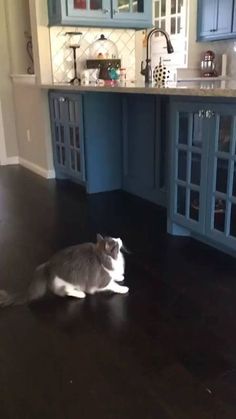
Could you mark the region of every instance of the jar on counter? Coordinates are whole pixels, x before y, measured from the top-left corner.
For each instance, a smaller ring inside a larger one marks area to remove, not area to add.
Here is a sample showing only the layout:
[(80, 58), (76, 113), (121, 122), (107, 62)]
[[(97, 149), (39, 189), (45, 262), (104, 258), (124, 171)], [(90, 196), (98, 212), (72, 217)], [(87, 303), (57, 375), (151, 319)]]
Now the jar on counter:
[(120, 82), (122, 83), (126, 82), (126, 68), (120, 68)]

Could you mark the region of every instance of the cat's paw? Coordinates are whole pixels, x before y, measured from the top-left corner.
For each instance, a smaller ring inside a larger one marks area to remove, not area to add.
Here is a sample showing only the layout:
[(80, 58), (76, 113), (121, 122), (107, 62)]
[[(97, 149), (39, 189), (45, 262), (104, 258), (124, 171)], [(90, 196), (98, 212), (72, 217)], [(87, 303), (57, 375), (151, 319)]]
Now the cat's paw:
[(121, 294), (127, 294), (129, 292), (129, 288), (126, 286), (121, 286), (119, 292)]
[(123, 274), (119, 276), (113, 279), (117, 282), (121, 282), (124, 281), (124, 275)]
[(86, 297), (86, 294), (82, 291), (74, 289), (71, 289), (67, 291), (67, 296), (73, 297), (75, 298), (82, 299)]

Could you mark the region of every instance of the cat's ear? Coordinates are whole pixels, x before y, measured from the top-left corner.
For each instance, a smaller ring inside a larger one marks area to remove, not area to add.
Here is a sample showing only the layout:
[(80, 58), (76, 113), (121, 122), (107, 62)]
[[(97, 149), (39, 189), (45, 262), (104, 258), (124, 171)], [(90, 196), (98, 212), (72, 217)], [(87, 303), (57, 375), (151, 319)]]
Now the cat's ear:
[(97, 236), (97, 243), (99, 243), (104, 240), (102, 235), (98, 233)]

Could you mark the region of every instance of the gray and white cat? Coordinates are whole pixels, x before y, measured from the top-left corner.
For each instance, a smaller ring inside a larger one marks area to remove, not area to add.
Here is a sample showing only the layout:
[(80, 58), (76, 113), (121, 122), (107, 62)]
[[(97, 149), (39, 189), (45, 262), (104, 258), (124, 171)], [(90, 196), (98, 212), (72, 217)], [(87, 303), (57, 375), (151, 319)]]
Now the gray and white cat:
[(94, 294), (100, 292), (109, 291), (121, 294), (126, 294), (130, 289), (117, 283), (124, 280), (124, 271), (125, 267), (124, 258), (121, 249), (124, 248), (121, 238), (103, 237), (98, 233), (96, 243), (85, 243), (67, 248), (58, 252), (47, 262), (36, 269), (34, 277), (29, 287), (28, 295), (22, 299), (14, 295), (10, 295), (3, 290), (0, 290), (0, 307), (17, 304), (21, 304), (34, 301), (42, 297), (49, 292), (62, 297), (68, 296), (78, 298), (85, 298), (87, 294)]

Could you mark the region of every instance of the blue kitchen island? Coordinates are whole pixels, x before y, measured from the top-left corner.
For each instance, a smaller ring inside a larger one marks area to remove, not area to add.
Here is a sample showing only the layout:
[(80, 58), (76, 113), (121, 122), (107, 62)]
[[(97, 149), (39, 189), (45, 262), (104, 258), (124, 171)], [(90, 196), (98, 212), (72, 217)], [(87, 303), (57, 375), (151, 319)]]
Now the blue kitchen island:
[(49, 97), (55, 169), (57, 178), (66, 178), (76, 181), (86, 188), (87, 194), (121, 189), (153, 202), (167, 207), (168, 219), (168, 232), (177, 235), (191, 235), (236, 256), (236, 87), (234, 82), (217, 82), (210, 88), (207, 84), (170, 85), (166, 88), (149, 87), (133, 85), (127, 86), (99, 87), (95, 86), (71, 87), (67, 85), (43, 86), (49, 89)]

